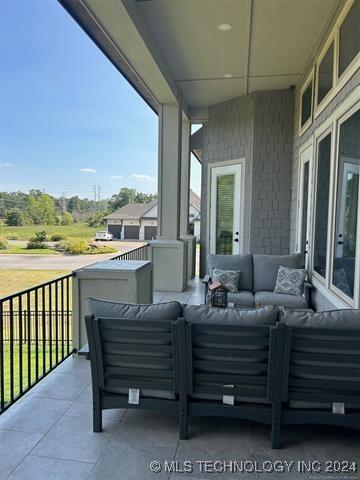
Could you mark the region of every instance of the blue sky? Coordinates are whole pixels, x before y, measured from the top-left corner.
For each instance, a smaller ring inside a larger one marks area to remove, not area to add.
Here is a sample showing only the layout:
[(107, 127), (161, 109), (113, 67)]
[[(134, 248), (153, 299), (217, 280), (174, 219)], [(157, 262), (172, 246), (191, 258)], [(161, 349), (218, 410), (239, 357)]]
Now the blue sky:
[[(102, 198), (117, 192), (124, 186), (130, 186), (144, 192), (155, 192), (157, 187), (157, 117), (141, 98), (72, 19), (56, 0), (1, 0), (0, 37), (0, 190), (12, 191), (39, 188), (58, 196), (64, 192), (67, 197), (76, 194), (82, 197), (92, 197), (93, 185), (100, 185)], [(199, 167), (195, 166), (192, 179), (193, 188), (198, 192), (200, 182)]]

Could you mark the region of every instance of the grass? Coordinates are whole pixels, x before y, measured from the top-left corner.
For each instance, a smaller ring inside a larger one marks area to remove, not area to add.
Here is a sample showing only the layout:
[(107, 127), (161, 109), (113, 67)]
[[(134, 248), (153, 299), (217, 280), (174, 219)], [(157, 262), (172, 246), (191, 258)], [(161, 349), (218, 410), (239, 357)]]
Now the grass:
[(49, 238), (52, 234), (61, 234), (68, 238), (78, 238), (91, 239), (94, 235), (101, 227), (90, 227), (84, 223), (78, 223), (66, 226), (46, 225), (32, 225), (12, 227), (13, 226), (0, 226), (0, 237), (8, 238), (14, 235), (20, 240), (30, 240), (30, 238), (34, 237), (35, 233), (39, 231), (45, 230)]
[[(18, 396), (20, 392), (20, 371), (22, 372), (22, 384), (24, 392), (28, 387), (28, 349), (29, 347), (27, 343), (21, 344), (22, 352), (22, 368), (20, 369), (20, 346), (18, 342), (14, 342), (13, 351), (13, 375), (14, 397)], [(50, 370), (50, 344), (48, 342), (44, 349), (39, 343), (37, 356), (34, 342), (30, 344), (30, 383), (33, 383), (36, 379), (36, 358), (38, 357), (38, 373), (40, 379), (44, 374), (44, 368), (43, 360), (45, 351), (45, 373)], [(3, 351), (4, 359), (4, 398), (6, 404), (10, 399), (10, 384), (11, 380), (10, 361), (10, 345), (8, 342), (4, 342), (4, 347)], [(53, 343), (51, 348), (52, 354), (52, 365), (55, 366), (57, 362), (56, 355), (56, 347)], [(62, 346), (60, 341), (58, 344), (58, 361), (60, 361), (62, 357)], [(66, 342), (64, 348), (64, 356), (66, 356)], [(70, 343), (70, 345), (70, 351), (72, 348)]]
[(60, 254), (57, 252), (53, 249), (48, 248), (40, 249), (28, 249), (25, 247), (12, 246), (9, 248), (0, 250), (0, 254), (37, 254), (56, 255)]
[(60, 270), (40, 270), (18, 269), (0, 269), (0, 298), (15, 292), (20, 291), (33, 286), (53, 279), (71, 272)]

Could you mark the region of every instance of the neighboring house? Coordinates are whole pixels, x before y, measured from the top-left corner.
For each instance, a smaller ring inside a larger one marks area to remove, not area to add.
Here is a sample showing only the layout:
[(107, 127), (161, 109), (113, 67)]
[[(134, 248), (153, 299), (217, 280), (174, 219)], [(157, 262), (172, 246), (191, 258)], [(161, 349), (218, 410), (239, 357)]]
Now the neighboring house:
[[(130, 203), (113, 212), (105, 217), (107, 224), (107, 230), (113, 234), (114, 238), (125, 239), (130, 239), (151, 240), (156, 238), (157, 234), (157, 203), (157, 199), (149, 203)], [(189, 231), (199, 239), (200, 231), (200, 198), (196, 193), (190, 190), (189, 215)]]

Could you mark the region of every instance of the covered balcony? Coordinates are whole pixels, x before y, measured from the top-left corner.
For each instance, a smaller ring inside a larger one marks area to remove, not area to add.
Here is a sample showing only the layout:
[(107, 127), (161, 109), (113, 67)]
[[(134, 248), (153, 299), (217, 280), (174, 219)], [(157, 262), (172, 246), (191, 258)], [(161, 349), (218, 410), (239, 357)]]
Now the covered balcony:
[[(360, 0), (227, 0), (59, 0), (67, 11), (159, 116), (158, 171), (158, 239), (111, 261), (150, 261), (154, 277), (147, 285), (155, 303), (176, 300), (187, 305), (204, 303), (204, 287), (200, 279), (208, 272), (207, 254), (227, 255), (260, 254), (281, 256), (301, 252), (313, 289), (311, 308), (316, 311), (360, 308), (360, 159)], [(314, 425), (285, 426), (283, 430), (284, 449), (271, 450), (268, 426), (245, 420), (220, 417), (194, 417), (190, 424), (188, 440), (178, 440), (177, 419), (160, 413), (122, 409), (105, 412), (102, 433), (93, 433), (90, 363), (80, 355), (78, 299), (72, 294), (75, 273), (0, 299), (0, 479), (86, 479), (209, 478), (227, 478), (236, 475), (246, 478), (359, 478), (359, 435), (355, 430)], [(189, 232), (189, 175), (191, 154), (195, 154), (202, 166), (200, 265), (195, 276), (196, 244)]]

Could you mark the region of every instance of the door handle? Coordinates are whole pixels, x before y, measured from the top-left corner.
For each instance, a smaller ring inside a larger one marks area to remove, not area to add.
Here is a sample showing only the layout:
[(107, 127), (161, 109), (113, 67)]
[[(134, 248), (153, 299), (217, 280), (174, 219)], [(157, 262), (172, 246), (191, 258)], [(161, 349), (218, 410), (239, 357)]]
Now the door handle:
[(238, 240), (240, 239), (236, 238), (235, 237), (234, 242), (238, 242), (237, 243), (240, 241)]
[(338, 245), (342, 245), (345, 243), (342, 241), (338, 241), (337, 243)]

